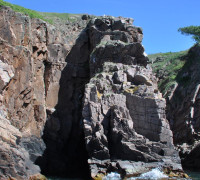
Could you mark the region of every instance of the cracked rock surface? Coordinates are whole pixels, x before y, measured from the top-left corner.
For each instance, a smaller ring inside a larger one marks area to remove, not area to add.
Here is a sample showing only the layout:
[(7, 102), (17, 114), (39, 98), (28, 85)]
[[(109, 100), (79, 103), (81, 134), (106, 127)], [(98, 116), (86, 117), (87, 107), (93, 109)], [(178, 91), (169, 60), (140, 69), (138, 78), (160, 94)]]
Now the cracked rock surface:
[[(89, 163), (92, 177), (96, 176), (100, 173), (115, 169), (119, 171), (119, 167), (117, 167), (116, 162), (125, 160), (134, 161), (139, 161), (147, 163), (154, 162), (160, 163), (165, 167), (166, 161), (176, 169), (181, 169), (179, 156), (173, 145), (172, 133), (170, 129), (168, 121), (165, 114), (166, 103), (158, 89), (156, 79), (152, 73), (152, 70), (148, 64), (148, 59), (145, 55), (143, 46), (141, 45), (142, 33), (139, 29), (122, 21), (115, 21), (113, 25), (111, 20), (104, 18), (101, 23), (97, 20), (90, 24), (89, 29), (89, 36), (92, 47), (95, 47), (92, 51), (89, 62), (90, 72), (90, 81), (86, 85), (83, 103), (84, 103), (82, 112), (86, 147), (89, 157)], [(137, 34), (131, 33), (131, 29), (137, 30)], [(116, 30), (115, 22), (119, 28)], [(96, 47), (92, 44), (97, 43)]]

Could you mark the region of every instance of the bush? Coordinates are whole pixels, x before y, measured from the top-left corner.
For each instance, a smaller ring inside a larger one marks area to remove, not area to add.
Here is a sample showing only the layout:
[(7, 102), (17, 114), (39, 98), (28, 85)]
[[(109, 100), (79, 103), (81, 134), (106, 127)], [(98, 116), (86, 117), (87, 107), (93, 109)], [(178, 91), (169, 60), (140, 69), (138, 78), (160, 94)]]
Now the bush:
[(189, 26), (187, 27), (179, 28), (178, 31), (185, 35), (192, 35), (192, 38), (198, 43), (200, 43), (200, 26)]

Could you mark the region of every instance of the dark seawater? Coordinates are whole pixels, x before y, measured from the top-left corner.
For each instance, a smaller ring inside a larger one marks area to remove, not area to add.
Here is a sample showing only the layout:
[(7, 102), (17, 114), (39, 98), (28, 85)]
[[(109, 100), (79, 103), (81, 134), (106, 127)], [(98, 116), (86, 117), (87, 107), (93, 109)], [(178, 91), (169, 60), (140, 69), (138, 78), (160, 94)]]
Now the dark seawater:
[(48, 180), (81, 180), (83, 179), (78, 179), (70, 178), (66, 178), (52, 177), (47, 177)]
[[(189, 171), (185, 171), (192, 179), (193, 180), (200, 180), (200, 172)], [(81, 179), (76, 179), (66, 178), (52, 177), (48, 177), (48, 180), (83, 180)], [(115, 178), (112, 179), (115, 180)], [(108, 179), (110, 180), (110, 178)]]
[[(200, 172), (189, 171), (185, 171), (192, 179), (193, 180), (200, 180)], [(200, 163), (200, 162), (199, 161), (199, 163)]]

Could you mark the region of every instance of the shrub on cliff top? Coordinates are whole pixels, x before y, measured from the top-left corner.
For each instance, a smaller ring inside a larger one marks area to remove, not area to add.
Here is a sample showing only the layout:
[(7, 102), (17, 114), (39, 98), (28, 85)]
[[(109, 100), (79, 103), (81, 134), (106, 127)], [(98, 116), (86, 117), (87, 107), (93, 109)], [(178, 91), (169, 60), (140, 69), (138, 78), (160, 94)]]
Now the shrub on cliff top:
[(200, 43), (200, 26), (186, 26), (188, 27), (179, 28), (178, 31), (185, 35), (192, 35), (192, 38), (198, 43)]

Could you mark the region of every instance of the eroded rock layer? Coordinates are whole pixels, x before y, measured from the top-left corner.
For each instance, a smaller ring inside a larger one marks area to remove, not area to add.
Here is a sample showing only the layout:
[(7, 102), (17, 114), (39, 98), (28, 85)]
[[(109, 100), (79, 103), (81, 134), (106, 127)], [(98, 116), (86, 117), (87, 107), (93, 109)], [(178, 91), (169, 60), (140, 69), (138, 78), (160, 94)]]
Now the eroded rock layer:
[[(90, 81), (86, 86), (84, 98), (83, 113), (82, 111), (83, 118), (86, 148), (89, 156), (89, 163), (91, 170), (92, 177), (94, 177), (99, 173), (105, 173), (110, 170), (120, 170), (116, 163), (120, 160), (151, 162), (158, 162), (165, 166), (165, 163), (170, 164), (175, 168), (181, 168), (178, 164), (180, 161), (177, 152), (173, 147), (172, 133), (165, 115), (165, 101), (157, 88), (156, 78), (153, 76), (152, 71), (148, 64), (148, 59), (144, 54), (144, 49), (141, 44), (142, 38), (142, 33), (141, 29), (133, 26), (123, 19), (116, 21), (105, 17), (104, 19), (91, 21), (88, 27), (91, 47), (95, 47), (92, 52), (89, 59), (90, 75)], [(126, 167), (130, 165), (130, 161)]]

